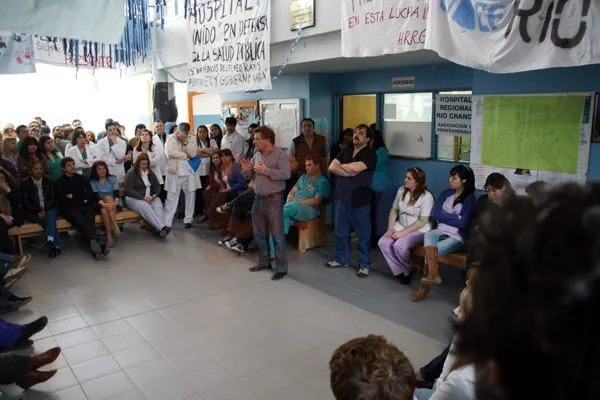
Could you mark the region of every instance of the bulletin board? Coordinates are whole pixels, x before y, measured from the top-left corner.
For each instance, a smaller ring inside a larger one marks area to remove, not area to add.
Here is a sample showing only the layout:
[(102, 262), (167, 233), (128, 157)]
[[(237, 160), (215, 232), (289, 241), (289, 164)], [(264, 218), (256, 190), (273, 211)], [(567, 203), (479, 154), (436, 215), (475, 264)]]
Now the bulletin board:
[(261, 116), (261, 124), (271, 127), (276, 132), (276, 146), (285, 149), (289, 148), (293, 139), (300, 135), (300, 121), (303, 114), (302, 103), (302, 99), (283, 99), (279, 100), (260, 100), (259, 105)]
[(539, 180), (554, 184), (569, 182), (587, 182), (591, 134), (595, 111), (596, 98), (594, 93), (564, 93), (562, 94), (542, 94), (491, 96), (473, 96), (473, 105), (471, 153), (471, 166), (475, 174), (477, 188), (482, 189), (488, 175), (496, 171), (505, 175), (519, 194), (523, 194), (527, 185)]

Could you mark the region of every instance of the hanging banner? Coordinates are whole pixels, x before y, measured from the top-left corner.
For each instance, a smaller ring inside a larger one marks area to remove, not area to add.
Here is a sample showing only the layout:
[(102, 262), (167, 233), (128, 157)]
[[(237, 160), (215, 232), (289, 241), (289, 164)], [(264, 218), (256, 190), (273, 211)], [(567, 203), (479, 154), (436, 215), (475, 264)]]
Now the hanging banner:
[(12, 35), (8, 36), (0, 36), (0, 74), (18, 74), (35, 73), (35, 65), (33, 62), (33, 54), (31, 37), (27, 35)]
[(566, 67), (600, 63), (600, 43), (597, 39), (600, 28), (600, 2), (589, 0), (530, 0), (526, 1), (510, 0), (463, 0), (457, 1), (439, 0), (433, 2), (428, 19), (428, 31), (425, 48), (436, 51), (440, 56), (458, 64), (495, 73), (509, 73), (558, 67)]
[[(59, 39), (54, 42), (50, 39), (46, 37), (39, 37), (35, 36), (33, 40), (34, 58), (35, 62), (43, 63), (60, 66), (66, 66), (75, 67), (75, 50), (72, 55), (64, 50), (63, 45), (63, 41)], [(99, 54), (89, 54), (89, 50), (87, 53), (84, 45), (79, 41), (77, 55), (79, 68), (110, 68), (111, 64), (111, 57), (109, 51), (105, 55)]]
[(435, 116), (436, 135), (471, 136), (472, 100), (472, 95), (444, 94), (438, 94), (436, 97), (436, 118)]
[(188, 19), (188, 36), (190, 52), (188, 67), (188, 92), (221, 93), (237, 91), (271, 89), (270, 60), (270, 0), (198, 0), (189, 12)]
[(429, 0), (342, 0), (342, 56), (347, 57), (368, 57), (399, 53), (423, 49), (425, 42), (429, 4)]
[[(125, 0), (104, 0), (100, 1), (78, 0), (20, 0), (16, 1), (4, 1), (0, 15), (0, 25), (3, 31), (17, 32), (35, 35), (61, 37), (112, 44), (116, 44), (121, 41), (125, 25)], [(132, 6), (144, 7), (142, 0), (138, 0), (134, 4), (128, 0), (128, 13), (133, 13)]]

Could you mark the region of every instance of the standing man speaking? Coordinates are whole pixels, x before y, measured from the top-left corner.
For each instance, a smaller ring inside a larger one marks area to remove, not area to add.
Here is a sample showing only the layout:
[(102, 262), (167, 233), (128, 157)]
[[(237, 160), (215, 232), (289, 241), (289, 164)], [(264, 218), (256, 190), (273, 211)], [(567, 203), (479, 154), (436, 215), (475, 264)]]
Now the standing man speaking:
[(253, 176), (254, 180), (254, 188), (256, 195), (252, 209), (252, 220), (254, 237), (259, 247), (259, 264), (249, 269), (255, 272), (270, 268), (269, 233), (274, 237), (276, 272), (271, 279), (275, 281), (281, 279), (287, 274), (288, 264), (286, 253), (286, 247), (283, 218), (283, 193), (285, 189), (285, 181), (290, 178), (290, 164), (288, 156), (279, 148), (274, 146), (275, 140), (275, 133), (270, 127), (260, 126), (254, 132), (254, 142), (258, 150), (251, 160), (241, 160), (242, 170), (247, 179)]

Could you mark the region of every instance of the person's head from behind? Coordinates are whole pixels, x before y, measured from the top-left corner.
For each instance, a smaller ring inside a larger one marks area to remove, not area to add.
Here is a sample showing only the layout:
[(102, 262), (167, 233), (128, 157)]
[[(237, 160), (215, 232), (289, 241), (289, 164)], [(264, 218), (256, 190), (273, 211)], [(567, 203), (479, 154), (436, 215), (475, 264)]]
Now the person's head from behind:
[(499, 202), (506, 198), (506, 197), (514, 195), (514, 191), (510, 182), (505, 176), (499, 173), (493, 173), (487, 176), (484, 186), (484, 188), (488, 194), (488, 198), (494, 202)]
[(365, 124), (360, 124), (355, 128), (353, 136), (353, 143), (355, 147), (360, 148), (367, 146), (370, 140), (373, 136), (373, 131)]
[(262, 152), (268, 151), (274, 146), (275, 142), (275, 133), (272, 129), (267, 126), (260, 126), (255, 129), (255, 134), (254, 139), (257, 149)]
[(312, 154), (305, 158), (305, 165), (306, 173), (310, 175), (316, 175), (320, 174), (320, 165), (321, 161), (319, 156)]
[(378, 129), (374, 129), (373, 132), (373, 136), (370, 141), (370, 146), (375, 150), (377, 150), (382, 147), (387, 149), (382, 133)]
[(65, 175), (70, 176), (74, 175), (76, 172), (75, 161), (70, 157), (64, 157), (61, 161), (61, 167)]
[[(582, 186), (570, 184), (548, 191), (537, 208), (529, 199), (514, 197), (480, 218), (476, 245), (482, 250), (482, 257), (473, 284), (473, 309), (458, 329), (457, 352), (475, 365), (477, 370), (476, 395), (482, 399), (532, 399), (557, 400), (598, 398), (596, 378), (600, 372), (600, 365), (597, 360), (600, 355), (600, 324), (595, 322), (600, 304), (600, 185), (595, 183)], [(527, 377), (527, 383), (523, 385), (523, 377)]]
[(416, 385), (415, 373), (411, 364), (403, 352), (388, 342), (383, 336), (370, 335), (350, 340), (335, 351), (330, 361), (330, 385), (336, 400), (412, 400)]
[(355, 131), (351, 128), (347, 128), (342, 131), (342, 132), (340, 136), (339, 143), (346, 146), (352, 144), (354, 132)]
[(536, 181), (527, 186), (525, 190), (526, 190), (527, 197), (531, 200), (534, 205), (539, 205), (545, 193), (548, 189), (548, 183), (543, 181)]
[(235, 132), (237, 124), (237, 119), (234, 117), (227, 117), (225, 120), (225, 125), (227, 133), (230, 134), (234, 132)]
[(463, 322), (473, 309), (473, 304), (472, 289), (470, 286), (465, 288), (461, 291), (459, 305), (459, 310), (458, 321)]
[(149, 156), (145, 153), (140, 153), (137, 158), (134, 164), (134, 168), (137, 173), (140, 174), (140, 173), (148, 171), (150, 164)]

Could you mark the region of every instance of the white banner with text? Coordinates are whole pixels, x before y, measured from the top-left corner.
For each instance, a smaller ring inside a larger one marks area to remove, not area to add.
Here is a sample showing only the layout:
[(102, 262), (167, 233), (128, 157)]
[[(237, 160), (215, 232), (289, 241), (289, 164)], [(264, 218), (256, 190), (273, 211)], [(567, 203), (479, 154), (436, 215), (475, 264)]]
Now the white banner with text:
[(429, 0), (342, 0), (342, 57), (368, 57), (399, 53), (423, 49), (425, 44), (427, 20), (429, 5)]
[(270, 70), (270, 0), (199, 0), (188, 16), (189, 53), (188, 74), (188, 92), (220, 93), (240, 91), (272, 89)]
[(558, 67), (566, 67), (600, 63), (600, 42), (597, 38), (600, 30), (600, 1), (584, 0), (520, 0), (483, 0), (479, 1), (467, 0), (439, 0), (433, 2), (428, 16), (428, 34), (426, 38), (425, 48), (436, 51), (440, 56), (458, 64), (495, 73), (509, 73)]
[(111, 60), (111, 56), (108, 52), (104, 55), (95, 53), (100, 47), (88, 48), (80, 41), (78, 51), (76, 55), (74, 50), (72, 55), (68, 52), (65, 53), (62, 40), (58, 38), (55, 42), (47, 37), (41, 37), (33, 36), (34, 61), (37, 62), (60, 66), (66, 66), (75, 67), (75, 61), (78, 57), (78, 68), (110, 68)]
[(30, 35), (14, 35), (0, 36), (0, 74), (18, 74), (35, 73), (35, 65), (33, 61), (32, 43)]
[(446, 94), (436, 94), (435, 109), (436, 109), (435, 120), (435, 129), (436, 135), (471, 136), (472, 100), (472, 95)]

